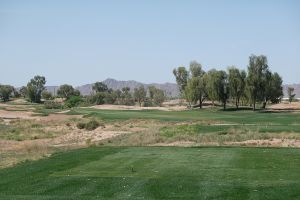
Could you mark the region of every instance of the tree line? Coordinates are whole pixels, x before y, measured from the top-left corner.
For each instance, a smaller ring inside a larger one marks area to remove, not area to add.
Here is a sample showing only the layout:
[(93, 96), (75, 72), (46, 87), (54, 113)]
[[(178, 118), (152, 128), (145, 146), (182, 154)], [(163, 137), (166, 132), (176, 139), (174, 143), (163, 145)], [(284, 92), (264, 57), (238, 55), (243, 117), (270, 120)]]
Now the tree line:
[(244, 105), (245, 104), (252, 106), (253, 110), (256, 110), (256, 104), (261, 102), (263, 110), (265, 108), (268, 102), (275, 103), (279, 103), (283, 95), (282, 86), (282, 78), (277, 72), (273, 73), (269, 68), (267, 57), (263, 55), (257, 56), (252, 54), (249, 58), (249, 63), (247, 69), (247, 71), (238, 69), (234, 66), (228, 67), (228, 71), (212, 69), (206, 72), (203, 69), (201, 64), (195, 61), (190, 62), (189, 71), (183, 66), (174, 69), (173, 71), (181, 96), (186, 99), (190, 107), (198, 107), (202, 108), (205, 101), (210, 100), (214, 106), (216, 101), (219, 101), (225, 111), (228, 102), (232, 102), (238, 110), (242, 100)]
[(120, 90), (119, 89), (115, 90), (108, 88), (107, 85), (102, 82), (98, 82), (94, 83), (92, 87), (93, 93), (89, 95), (85, 96), (81, 95), (79, 90), (75, 89), (72, 85), (66, 84), (59, 86), (56, 96), (46, 90), (45, 86), (46, 82), (46, 77), (37, 75), (30, 80), (27, 85), (22, 87), (18, 90), (12, 86), (8, 85), (0, 85), (0, 97), (4, 102), (8, 101), (12, 97), (22, 97), (33, 103), (44, 103), (46, 107), (51, 108), (56, 108), (62, 106), (54, 100), (57, 97), (63, 98), (65, 100), (64, 103), (67, 107), (72, 107), (80, 105), (78, 104), (87, 105), (113, 104), (124, 105), (134, 105), (137, 103), (141, 106), (161, 106), (165, 100), (166, 96), (164, 91), (153, 86), (149, 86), (147, 91), (143, 86), (134, 89), (134, 91), (130, 91), (130, 87), (125, 87)]

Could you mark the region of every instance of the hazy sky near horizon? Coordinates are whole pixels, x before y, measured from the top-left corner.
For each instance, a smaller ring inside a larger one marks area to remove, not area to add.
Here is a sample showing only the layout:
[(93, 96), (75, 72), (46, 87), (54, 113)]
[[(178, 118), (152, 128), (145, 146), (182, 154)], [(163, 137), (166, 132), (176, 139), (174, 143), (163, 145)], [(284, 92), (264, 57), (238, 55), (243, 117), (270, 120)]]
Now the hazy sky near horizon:
[(196, 60), (203, 65), (205, 71), (213, 68), (224, 69), (231, 65), (246, 69), (250, 54), (263, 54), (267, 56), (271, 70), (281, 73), (285, 83), (300, 83), (300, 1), (294, 0), (209, 0), (205, 1), (193, 0), (116, 0), (99, 1), (85, 0), (79, 1), (63, 0), (49, 0), (41, 1), (25, 0), (0, 0), (0, 83), (21, 86), (26, 84), (30, 78), (37, 74), (46, 76), (47, 85), (57, 85), (68, 83), (76, 86), (103, 80), (110, 77), (121, 80), (135, 80), (147, 83), (156, 82), (175, 82), (172, 72), (173, 68), (183, 65), (188, 67), (190, 60)]

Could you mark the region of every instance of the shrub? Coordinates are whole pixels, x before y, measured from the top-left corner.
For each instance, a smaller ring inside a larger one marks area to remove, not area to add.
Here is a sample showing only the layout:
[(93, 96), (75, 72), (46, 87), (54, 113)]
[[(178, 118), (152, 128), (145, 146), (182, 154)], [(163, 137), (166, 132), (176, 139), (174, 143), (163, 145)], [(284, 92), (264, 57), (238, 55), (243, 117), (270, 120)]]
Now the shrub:
[(94, 119), (92, 119), (86, 122), (78, 122), (76, 126), (77, 126), (78, 129), (85, 129), (89, 131), (90, 131), (94, 130), (100, 126), (104, 126), (103, 127), (105, 126), (98, 121)]
[(100, 123), (99, 122), (95, 120), (92, 120), (88, 122), (85, 124), (85, 129), (90, 131), (93, 130), (94, 130), (100, 126)]
[(148, 100), (146, 100), (143, 105), (145, 107), (150, 107), (154, 106), (152, 102)]
[(84, 129), (86, 124), (82, 122), (78, 122), (80, 123), (76, 123), (78, 124), (76, 125), (78, 129)]
[(69, 108), (75, 107), (79, 105), (81, 105), (79, 104), (83, 102), (83, 101), (82, 97), (78, 96), (72, 96), (67, 100), (65, 102), (65, 106)]
[(41, 97), (45, 100), (49, 100), (53, 99), (53, 97), (51, 93), (45, 90), (44, 90), (41, 95), (43, 96)]
[(47, 109), (60, 109), (62, 106), (62, 104), (54, 101), (52, 100), (48, 100), (44, 102), (44, 107)]

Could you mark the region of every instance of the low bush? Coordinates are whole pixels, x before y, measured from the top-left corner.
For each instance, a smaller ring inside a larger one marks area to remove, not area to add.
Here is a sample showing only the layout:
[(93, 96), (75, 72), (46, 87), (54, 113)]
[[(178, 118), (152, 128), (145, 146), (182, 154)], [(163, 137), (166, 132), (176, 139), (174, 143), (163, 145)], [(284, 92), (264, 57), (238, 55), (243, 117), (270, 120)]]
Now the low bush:
[(86, 122), (78, 122), (76, 125), (78, 129), (86, 129), (86, 130), (90, 131), (94, 130), (100, 126), (103, 126), (104, 128), (104, 125), (98, 121), (94, 119), (92, 119)]
[(62, 108), (62, 104), (54, 101), (52, 100), (48, 100), (44, 102), (44, 107), (47, 109), (58, 109)]
[(76, 106), (80, 105), (83, 101), (82, 97), (78, 96), (72, 96), (67, 100), (65, 102), (65, 106), (68, 108), (76, 107)]
[(94, 130), (100, 126), (100, 123), (98, 121), (94, 120), (91, 120), (85, 124), (85, 129), (90, 131), (93, 130)]
[(76, 125), (78, 129), (84, 129), (85, 127), (85, 123), (82, 122), (78, 122), (80, 123), (76, 123), (78, 124)]

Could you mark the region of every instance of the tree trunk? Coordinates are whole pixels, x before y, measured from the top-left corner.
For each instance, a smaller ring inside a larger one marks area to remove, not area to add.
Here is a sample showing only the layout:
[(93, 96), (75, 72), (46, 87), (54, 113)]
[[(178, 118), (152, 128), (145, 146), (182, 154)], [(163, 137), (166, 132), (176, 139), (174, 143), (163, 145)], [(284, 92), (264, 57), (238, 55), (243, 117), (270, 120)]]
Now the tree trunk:
[(252, 104), (253, 102), (253, 111), (257, 110), (256, 109), (256, 97), (254, 97), (253, 100)]
[(237, 97), (236, 102), (236, 109), (239, 109), (239, 99)]
[(266, 103), (265, 100), (262, 106), (262, 109), (265, 109), (266, 107)]
[(224, 101), (223, 105), (223, 109), (225, 112), (226, 108), (226, 101)]

